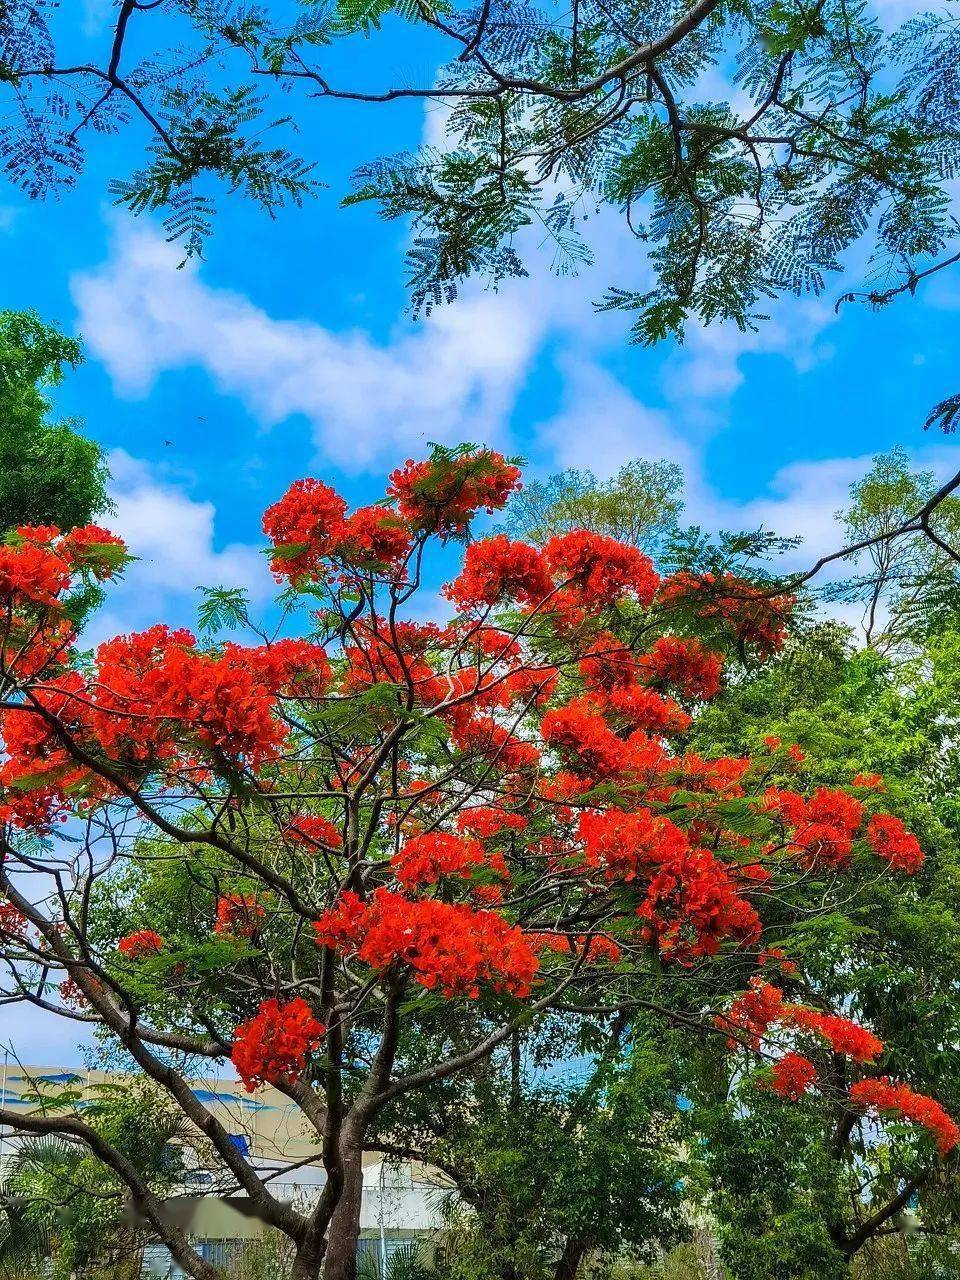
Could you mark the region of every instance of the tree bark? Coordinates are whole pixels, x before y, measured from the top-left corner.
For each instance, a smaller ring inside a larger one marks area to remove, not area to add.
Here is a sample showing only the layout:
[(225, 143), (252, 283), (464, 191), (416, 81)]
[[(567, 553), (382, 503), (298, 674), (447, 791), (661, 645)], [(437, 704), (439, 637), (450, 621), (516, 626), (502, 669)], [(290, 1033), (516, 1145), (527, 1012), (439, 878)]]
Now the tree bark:
[(554, 1280), (574, 1280), (587, 1250), (587, 1242), (583, 1237), (569, 1236), (566, 1241), (554, 1274)]
[(341, 1194), (330, 1220), (323, 1270), (323, 1280), (356, 1280), (357, 1270), (357, 1254), (361, 1217), (363, 1186), (362, 1151), (360, 1146), (350, 1148), (343, 1153), (343, 1184)]

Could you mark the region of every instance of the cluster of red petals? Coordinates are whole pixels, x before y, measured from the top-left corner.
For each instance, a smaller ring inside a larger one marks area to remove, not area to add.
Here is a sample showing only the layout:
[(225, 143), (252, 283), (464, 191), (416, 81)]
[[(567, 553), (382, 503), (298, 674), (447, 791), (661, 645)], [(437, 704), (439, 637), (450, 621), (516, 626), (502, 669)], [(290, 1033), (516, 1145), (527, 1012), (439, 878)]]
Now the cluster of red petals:
[(659, 594), (661, 602), (668, 605), (688, 605), (693, 607), (701, 618), (717, 620), (728, 627), (742, 644), (754, 647), (762, 658), (769, 656), (782, 648), (787, 634), (786, 624), (795, 607), (795, 597), (784, 595), (770, 597), (761, 589), (732, 575), (696, 574), (684, 571), (663, 580)]
[(754, 978), (749, 989), (734, 1000), (725, 1019), (718, 1020), (718, 1025), (735, 1028), (753, 1048), (758, 1048), (763, 1037), (773, 1026), (791, 1028), (817, 1036), (827, 1042), (833, 1051), (862, 1063), (873, 1061), (883, 1050), (883, 1044), (872, 1032), (847, 1018), (787, 1002), (779, 988), (759, 978)]
[(456, 746), (466, 754), (476, 754), (503, 773), (513, 774), (536, 768), (540, 761), (540, 753), (536, 745), (517, 737), (489, 716), (478, 716), (453, 728), (452, 737)]
[(391, 864), (398, 880), (407, 890), (437, 883), (442, 877), (453, 876), (469, 879), (476, 868), (483, 865), (486, 859), (483, 847), (478, 840), (443, 832), (431, 832), (409, 839), (397, 854), (391, 858)]
[(234, 760), (244, 760), (255, 770), (278, 754), (286, 739), (286, 729), (276, 714), (276, 691), (271, 685), (273, 657), (231, 645), (220, 655), (196, 651), (194, 637), (188, 632), (157, 625), (144, 632), (108, 641), (97, 649), (98, 695), (96, 707), (89, 712), (90, 727), (96, 740), (108, 754), (142, 762), (161, 760), (173, 747), (180, 730), (196, 735), (197, 744)]
[[(751, 1048), (759, 1048), (762, 1038), (770, 1028), (784, 1018), (785, 1001), (782, 990), (759, 978), (753, 978), (749, 988), (733, 1001), (725, 1018), (718, 1018), (717, 1026), (733, 1028)], [(730, 1046), (735, 1048), (738, 1038), (731, 1038)]]
[(602, 870), (607, 881), (629, 882), (639, 877), (648, 876), (662, 864), (673, 860), (689, 849), (688, 836), (667, 818), (655, 815), (648, 809), (642, 808), (632, 812), (613, 810), (584, 812), (579, 819), (578, 835), (584, 846), (584, 862), (586, 866)]
[[(849, 864), (855, 837), (863, 822), (864, 808), (860, 801), (842, 791), (820, 788), (808, 800), (795, 792), (770, 788), (765, 794), (766, 807), (786, 826), (793, 828), (791, 844), (806, 865), (842, 868)], [(914, 874), (924, 863), (924, 854), (915, 836), (908, 831), (900, 819), (890, 814), (878, 814), (869, 818), (866, 828), (867, 841), (874, 852), (893, 869), (908, 874)]]
[(639, 665), (647, 682), (665, 684), (675, 689), (686, 698), (708, 700), (719, 692), (722, 661), (721, 656), (704, 648), (698, 641), (691, 639), (686, 640), (673, 636), (664, 636), (657, 639), (648, 653), (639, 659)]
[(412, 547), (412, 538), (406, 526), (390, 508), (374, 505), (359, 509), (346, 519), (334, 547), (335, 556), (361, 569), (398, 569), (406, 560)]
[(504, 830), (522, 831), (529, 825), (528, 820), (520, 814), (510, 812), (497, 806), (478, 806), (461, 811), (457, 819), (457, 825), (460, 830), (468, 832), (482, 840), (491, 839)]
[(867, 839), (873, 851), (895, 870), (908, 874), (914, 874), (921, 868), (925, 860), (923, 852), (916, 837), (908, 831), (900, 819), (890, 814), (877, 814), (870, 818), (867, 825)]
[(537, 957), (521, 930), (495, 912), (442, 902), (433, 898), (411, 899), (381, 887), (366, 903), (350, 892), (343, 893), (337, 903), (313, 925), (319, 944), (353, 956), (379, 973), (398, 965), (409, 967), (415, 980), (428, 989), (438, 989), (447, 997), (459, 995), (478, 997), (482, 984), (521, 997), (528, 995), (538, 968)]
[(754, 942), (761, 933), (761, 921), (754, 907), (742, 895), (736, 872), (705, 849), (690, 849), (664, 861), (649, 883), (646, 899), (636, 913), (646, 923), (646, 936), (656, 940), (662, 956), (685, 965), (699, 957), (716, 954), (723, 942), (730, 939), (742, 944)]
[(234, 1035), (231, 1059), (247, 1091), (251, 1092), (264, 1083), (295, 1083), (305, 1069), (307, 1055), (319, 1047), (325, 1028), (314, 1016), (309, 1004), (299, 997), (283, 1004), (274, 998), (262, 1002), (255, 1015), (240, 1025)]
[(618, 964), (622, 957), (621, 948), (613, 939), (604, 934), (571, 936), (562, 932), (544, 931), (540, 932), (529, 932), (525, 935), (529, 944), (540, 954), (545, 951), (560, 955), (582, 955), (586, 962), (591, 964), (602, 963)]
[(593, 692), (608, 694), (615, 690), (627, 689), (635, 684), (639, 671), (637, 662), (631, 650), (609, 632), (602, 631), (596, 637), (578, 664), (587, 689)]
[(251, 939), (255, 937), (259, 930), (266, 913), (264, 908), (258, 901), (255, 895), (229, 894), (219, 896), (217, 901), (216, 916), (213, 928), (214, 934), (225, 934), (240, 938)]
[(18, 608), (25, 606), (47, 608), (56, 606), (76, 574), (85, 568), (101, 581), (115, 572), (117, 560), (115, 553), (125, 551), (123, 540), (92, 524), (64, 535), (54, 526), (20, 526), (6, 543), (0, 543), (0, 597), (9, 607)]
[(554, 587), (544, 556), (535, 547), (523, 542), (511, 540), (502, 534), (473, 542), (467, 547), (461, 572), (455, 580), (444, 589), (444, 594), (461, 609), (491, 607), (511, 598), (533, 607), (541, 602)]
[(793, 828), (792, 845), (806, 865), (842, 868), (849, 863), (854, 838), (863, 820), (863, 805), (847, 793), (821, 787), (808, 799), (793, 791), (768, 789), (765, 796), (766, 805), (785, 825)]
[(21, 941), (25, 938), (29, 927), (28, 922), (21, 912), (11, 902), (0, 902), (0, 939), (5, 939)]
[(772, 1066), (772, 1089), (781, 1096), (796, 1101), (800, 1100), (817, 1080), (816, 1068), (810, 1060), (797, 1052), (789, 1052)]
[(579, 698), (562, 707), (552, 709), (544, 715), (541, 724), (541, 733), (544, 741), (561, 752), (573, 768), (596, 780), (605, 780), (617, 777), (622, 773), (624, 765), (624, 742), (609, 726), (589, 698)]
[(333, 669), (325, 651), (320, 645), (300, 639), (288, 638), (273, 641), (270, 645), (247, 647), (231, 644), (224, 645), (224, 656), (248, 666), (255, 677), (272, 695), (285, 698), (309, 700), (323, 697), (333, 682)]
[(849, 1090), (850, 1101), (857, 1107), (880, 1115), (889, 1114), (901, 1117), (926, 1129), (934, 1136), (939, 1152), (945, 1155), (960, 1142), (960, 1127), (936, 1100), (926, 1095), (918, 1093), (905, 1084), (893, 1082), (887, 1077), (867, 1079), (854, 1083)]
[(553, 576), (564, 588), (564, 601), (577, 608), (603, 607), (631, 595), (644, 607), (652, 603), (660, 581), (649, 558), (637, 549), (623, 544), (611, 538), (584, 530), (576, 530), (549, 538), (543, 549), (543, 556)]
[(140, 959), (158, 954), (163, 948), (164, 940), (159, 934), (152, 930), (141, 930), (132, 933), (120, 939), (118, 943), (118, 950), (125, 956), (131, 959)]
[(731, 939), (741, 944), (756, 940), (761, 924), (755, 909), (742, 894), (741, 871), (726, 865), (707, 850), (691, 848), (688, 836), (668, 819), (643, 808), (632, 812), (584, 812), (579, 821), (578, 834), (584, 848), (584, 865), (602, 870), (607, 881), (641, 881), (646, 894), (636, 913), (643, 922), (642, 937), (655, 942), (663, 958), (687, 965), (699, 957), (715, 954), (723, 942)]
[[(321, 696), (333, 674), (322, 647), (293, 639), (248, 649), (230, 643), (217, 653), (198, 652), (192, 633), (156, 625), (145, 632), (115, 638), (96, 649), (96, 673), (86, 682), (74, 671), (50, 679), (36, 695), (71, 728), (84, 745), (128, 767), (161, 767), (189, 761), (199, 750), (220, 761), (225, 758), (256, 771), (279, 755), (289, 732), (278, 714), (279, 697)], [(13, 812), (0, 805), (0, 815), (29, 826), (48, 823), (57, 797), (74, 790), (83, 777), (41, 718), (18, 711), (6, 713), (0, 725), (7, 757), (0, 769), (0, 785), (15, 789), (20, 778), (29, 776), (33, 783), (21, 798), (9, 800)], [(52, 784), (47, 794), (35, 779), (48, 772)]]
[(614, 689), (607, 697), (607, 708), (623, 719), (631, 729), (639, 730), (647, 734), (670, 735), (684, 733), (691, 725), (691, 717), (675, 701), (638, 684), (623, 688)]
[(296, 818), (284, 828), (283, 835), (289, 842), (313, 850), (320, 848), (335, 850), (342, 847), (342, 835), (338, 828), (330, 821), (321, 815), (305, 814)]
[(463, 533), (473, 518), (481, 509), (491, 513), (502, 508), (511, 494), (520, 488), (521, 469), (505, 461), (501, 454), (491, 450), (481, 449), (458, 458), (434, 459), (418, 462), (410, 460), (390, 474), (388, 495), (396, 501), (401, 516), (415, 529), (445, 536)]
[(785, 1005), (785, 1011), (788, 1022), (798, 1029), (816, 1034), (828, 1042), (834, 1052), (844, 1055), (860, 1063), (872, 1062), (883, 1050), (883, 1043), (872, 1032), (847, 1018), (795, 1005)]
[(874, 773), (862, 772), (854, 776), (852, 780), (852, 785), (864, 789), (881, 791), (886, 790), (885, 784), (882, 775)]
[(68, 976), (59, 985), (58, 989), (62, 1002), (70, 1008), (81, 1009), (87, 1006), (88, 1002), (86, 995), (74, 978)]
[(294, 483), (279, 501), (268, 508), (263, 517), (262, 528), (276, 549), (271, 561), (272, 571), (279, 581), (319, 577), (324, 559), (330, 554), (342, 530), (348, 504), (331, 487), (314, 478), (305, 478)]

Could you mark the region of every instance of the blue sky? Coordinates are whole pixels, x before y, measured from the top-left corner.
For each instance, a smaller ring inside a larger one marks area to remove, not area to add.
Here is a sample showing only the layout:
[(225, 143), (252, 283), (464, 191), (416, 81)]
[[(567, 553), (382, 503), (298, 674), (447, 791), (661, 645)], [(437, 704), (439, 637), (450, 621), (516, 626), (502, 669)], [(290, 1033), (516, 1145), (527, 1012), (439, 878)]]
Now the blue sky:
[[(525, 454), (540, 475), (566, 465), (589, 466), (603, 476), (634, 456), (676, 458), (688, 473), (688, 516), (714, 528), (764, 527), (806, 538), (795, 563), (807, 563), (838, 544), (832, 516), (873, 453), (899, 444), (943, 475), (957, 467), (958, 447), (921, 429), (929, 406), (960, 387), (955, 359), (960, 277), (940, 279), (879, 315), (849, 305), (836, 316), (833, 303), (847, 282), (833, 279), (824, 299), (777, 303), (759, 334), (692, 328), (683, 349), (669, 342), (651, 351), (628, 346), (623, 316), (598, 316), (591, 305), (611, 283), (632, 285), (646, 278), (640, 251), (611, 215), (598, 227), (599, 261), (575, 281), (550, 275), (548, 253), (533, 243), (534, 274), (492, 293), (471, 285), (457, 303), (418, 323), (406, 317), (402, 267), (408, 229), (379, 221), (372, 208), (338, 209), (355, 164), (437, 135), (438, 113), (410, 103), (386, 108), (319, 105), (302, 113), (304, 149), (323, 156), (320, 172), (330, 186), (316, 201), (271, 222), (240, 200), (225, 200), (205, 261), (178, 272), (179, 251), (165, 243), (158, 225), (111, 210), (105, 181), (139, 161), (133, 138), (92, 152), (86, 176), (56, 203), (28, 206), (12, 188), (0, 188), (0, 254), (4, 307), (30, 307), (84, 337), (88, 361), (57, 395), (61, 411), (78, 415), (111, 455), (118, 528), (140, 559), (95, 624), (92, 639), (164, 619), (190, 622), (198, 583), (244, 585), (264, 607), (271, 593), (258, 531), (261, 511), (299, 475), (318, 474), (358, 502), (380, 495), (387, 470), (433, 441), (476, 440)], [(103, 42), (107, 0), (89, 0), (72, 36), (79, 48)], [(368, 84), (398, 72), (400, 57), (370, 45), (361, 73)], [(25, 1029), (18, 1047), (29, 1056), (51, 1056), (53, 1040)], [(432, 76), (428, 55), (418, 53), (410, 79)], [(898, 0), (885, 8), (892, 21), (910, 11)]]

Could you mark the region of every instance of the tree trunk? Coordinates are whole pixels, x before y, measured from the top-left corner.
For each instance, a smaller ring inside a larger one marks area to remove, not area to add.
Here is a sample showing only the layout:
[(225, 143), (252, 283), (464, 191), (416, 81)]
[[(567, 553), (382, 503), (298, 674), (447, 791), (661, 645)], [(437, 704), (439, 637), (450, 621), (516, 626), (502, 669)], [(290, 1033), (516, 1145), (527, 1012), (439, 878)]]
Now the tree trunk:
[(363, 1185), (362, 1150), (357, 1146), (346, 1151), (343, 1156), (343, 1186), (341, 1195), (330, 1221), (323, 1270), (323, 1280), (356, 1280), (357, 1270), (357, 1255), (361, 1216)]
[(566, 1241), (554, 1274), (554, 1280), (574, 1280), (587, 1249), (587, 1242), (583, 1237), (569, 1236)]

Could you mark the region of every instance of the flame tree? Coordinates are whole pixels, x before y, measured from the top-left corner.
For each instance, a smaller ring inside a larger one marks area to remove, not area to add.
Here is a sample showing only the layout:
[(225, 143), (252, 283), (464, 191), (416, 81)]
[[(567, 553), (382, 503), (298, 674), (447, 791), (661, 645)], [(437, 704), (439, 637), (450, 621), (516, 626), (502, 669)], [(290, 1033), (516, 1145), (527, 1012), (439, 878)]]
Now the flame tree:
[[(383, 503), (354, 511), (321, 480), (299, 480), (263, 517), (282, 603), (279, 632), (213, 644), (162, 624), (79, 651), (75, 620), (100, 584), (123, 568), (125, 548), (104, 529), (19, 528), (0, 549), (2, 719), (0, 921), (5, 1004), (29, 1003), (94, 1027), (123, 1051), (206, 1141), (220, 1188), (247, 1196), (255, 1213), (294, 1244), (294, 1276), (354, 1277), (365, 1142), (393, 1106), (498, 1054), (517, 1032), (559, 1016), (601, 1026), (650, 1006), (693, 1036), (721, 1035), (738, 1054), (771, 1060), (771, 1087), (787, 1100), (819, 1086), (815, 1060), (822, 1049), (847, 1063), (849, 1114), (897, 1115), (933, 1133), (944, 1154), (957, 1142), (957, 1127), (934, 1101), (882, 1076), (880, 1040), (834, 1011), (788, 999), (766, 973), (786, 963), (766, 942), (766, 927), (808, 907), (805, 878), (824, 875), (823, 909), (851, 890), (854, 862), (891, 877), (911, 875), (924, 859), (919, 844), (894, 815), (881, 813), (868, 778), (806, 796), (786, 785), (790, 755), (772, 743), (755, 758), (705, 758), (682, 748), (696, 706), (720, 689), (725, 646), (764, 657), (781, 646), (793, 601), (729, 577), (682, 573), (661, 579), (644, 553), (587, 530), (562, 533), (538, 548), (500, 536), (468, 540), (474, 515), (499, 509), (520, 483), (520, 468), (492, 451), (465, 446), (395, 470)], [(298, 1108), (327, 1176), (317, 1202), (302, 1210), (284, 1201), (189, 1086), (197, 1063), (230, 1060), (250, 1091), (269, 1081)], [(89, 1146), (188, 1273), (200, 1280), (217, 1275), (170, 1219), (149, 1183), (81, 1109), (49, 1106), (27, 1115), (4, 1109), (0, 1121), (26, 1133), (61, 1133)], [(459, 572), (444, 589), (452, 620), (445, 627), (416, 620), (432, 550), (465, 541)], [(219, 595), (206, 612), (245, 614), (236, 598)], [(676, 991), (675, 1006), (654, 1002), (666, 990)]]

